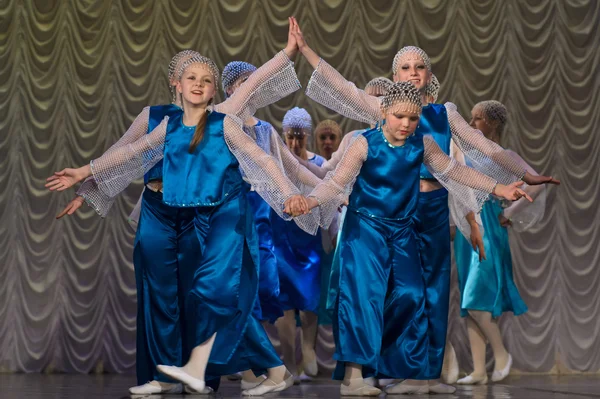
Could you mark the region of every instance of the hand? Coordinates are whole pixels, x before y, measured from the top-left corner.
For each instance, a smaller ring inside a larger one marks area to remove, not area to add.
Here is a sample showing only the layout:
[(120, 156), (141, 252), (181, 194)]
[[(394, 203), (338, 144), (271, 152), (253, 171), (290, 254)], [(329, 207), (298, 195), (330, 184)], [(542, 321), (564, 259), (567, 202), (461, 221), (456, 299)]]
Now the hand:
[(307, 200), (304, 196), (300, 195), (294, 195), (286, 200), (284, 206), (284, 212), (288, 214), (293, 217), (299, 216), (308, 213), (309, 209), (307, 204)]
[(59, 219), (66, 215), (72, 215), (78, 209), (83, 205), (84, 201), (83, 197), (79, 196), (77, 196), (72, 200), (71, 200), (63, 210), (63, 211), (56, 216), (56, 219)]
[(470, 224), (471, 230), (470, 240), (473, 250), (479, 253), (479, 261), (486, 260), (485, 250), (484, 246), (481, 232), (478, 223), (474, 223)]
[(526, 172), (526, 173), (522, 180), (529, 185), (552, 184), (556, 185), (560, 185), (560, 181), (550, 176), (537, 176), (532, 174), (528, 172)]
[(498, 216), (499, 222), (501, 226), (505, 228), (512, 227), (512, 221), (504, 216), (501, 212)]
[(82, 167), (77, 169), (67, 168), (55, 173), (45, 181), (49, 182), (44, 186), (51, 191), (63, 191), (69, 188), (88, 177), (90, 175), (85, 172), (89, 165)]
[(293, 31), (294, 25), (294, 18), (292, 17), (288, 17), (289, 26), (288, 33), (288, 40), (287, 45), (284, 51), (288, 57), (288, 58), (292, 59), (296, 54), (298, 50), (298, 48), (296, 36)]
[(295, 38), (295, 42), (297, 47), (300, 52), (304, 52), (302, 51), (309, 47), (308, 46), (304, 38), (303, 34), (295, 17), (291, 17), (291, 22), (290, 29)]
[(492, 193), (493, 194), (511, 201), (515, 201), (523, 197), (527, 198), (528, 202), (533, 202), (533, 199), (524, 191), (518, 187), (522, 186), (525, 182), (519, 181), (518, 182), (514, 182), (507, 186), (506, 185), (498, 184), (497, 185)]

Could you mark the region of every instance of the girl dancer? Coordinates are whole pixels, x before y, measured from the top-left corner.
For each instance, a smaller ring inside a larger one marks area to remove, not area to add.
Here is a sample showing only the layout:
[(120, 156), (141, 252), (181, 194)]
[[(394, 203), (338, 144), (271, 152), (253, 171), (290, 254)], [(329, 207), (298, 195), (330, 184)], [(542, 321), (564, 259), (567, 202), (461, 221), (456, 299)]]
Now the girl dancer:
[[(210, 361), (214, 364), (227, 365), (235, 354), (238, 347), (247, 353), (258, 352), (263, 356), (237, 357), (234, 367), (247, 370), (250, 361), (261, 361), (252, 365), (260, 369), (269, 367), (269, 377), (262, 385), (262, 392), (285, 389), (289, 384), (284, 381), (285, 370), (256, 319), (248, 317), (255, 298), (257, 249), (243, 188), (239, 166), (245, 169), (246, 175), (280, 211), (286, 198), (289, 204), (298, 191), (281, 173), (273, 159), (265, 155), (248, 136), (241, 131), (233, 119), (217, 112), (206, 112), (214, 94), (219, 72), (211, 61), (203, 57), (194, 57), (182, 64), (178, 73), (178, 93), (183, 96), (184, 112), (160, 123), (148, 136), (136, 121), (129, 131), (141, 139), (109, 152), (88, 166), (78, 169), (67, 169), (50, 178), (48, 187), (63, 190), (91, 174), (103, 192), (109, 197), (114, 197), (134, 179), (143, 174), (164, 156), (162, 202), (174, 208), (193, 208), (195, 229), (200, 243), (200, 263), (181, 279), (188, 287), (185, 301), (186, 329), (194, 345), (189, 362), (183, 368), (159, 366), (159, 370), (199, 391), (204, 390), (204, 375), (213, 344), (218, 341)], [(288, 44), (286, 52), (280, 54), (260, 73), (255, 74), (235, 101), (233, 96), (228, 106), (236, 105), (238, 114), (244, 116), (251, 104), (267, 104), (274, 99), (298, 88), (296, 76), (286, 82), (282, 78), (293, 71), (288, 55), (293, 54), (295, 46)], [(276, 176), (272, 183), (266, 180), (262, 167), (270, 172), (265, 176)], [(262, 84), (270, 90), (254, 90)], [(274, 82), (266, 79), (277, 72)]]
[[(483, 198), (493, 192), (497, 195), (512, 199), (525, 195), (517, 186), (523, 183), (514, 183), (509, 186), (497, 184), (494, 180), (454, 162), (440, 150), (434, 140), (415, 132), (422, 106), (419, 92), (411, 83), (401, 82), (392, 86), (382, 101), (381, 111), (384, 122), (356, 137), (347, 150), (335, 171), (316, 187), (307, 200), (309, 208), (317, 208), (322, 226), (327, 226), (350, 192), (348, 210), (342, 231), (337, 255), (340, 263), (339, 285), (334, 320), (337, 365), (334, 378), (343, 379), (341, 395), (378, 395), (381, 391), (363, 382), (363, 370), (366, 377), (373, 375), (396, 377), (406, 374), (417, 377), (427, 372), (427, 325), (422, 274), (413, 215), (418, 207), (420, 166), (424, 162), (438, 178), (446, 184), (453, 181), (468, 185), (478, 190)], [(388, 393), (395, 393), (393, 387), (388, 387)], [(293, 213), (300, 212), (294, 205)]]
[[(420, 380), (432, 380), (428, 390), (437, 393), (452, 393), (455, 389), (435, 381), (440, 377), (444, 354), (448, 313), (450, 262), (450, 241), (447, 191), (442, 188), (443, 182), (438, 182), (426, 168), (422, 166), (418, 209), (414, 216), (419, 236), (419, 250), (422, 262), (424, 280), (423, 291), (426, 301), (428, 360), (425, 372), (419, 375)], [(473, 162), (474, 167), (504, 183), (514, 182), (522, 178), (527, 184), (559, 183), (550, 177), (531, 175), (498, 145), (486, 139), (468, 125), (459, 115), (454, 104), (448, 103), (444, 106), (432, 104), (424, 108), (418, 128), (420, 134), (430, 134), (447, 155), (449, 151), (450, 140), (456, 141)], [(293, 30), (303, 54), (315, 69), (307, 90), (307, 95), (316, 101), (348, 117), (371, 124), (376, 123), (379, 117), (379, 99), (367, 95), (346, 80), (307, 46), (297, 23), (293, 18)], [(419, 89), (423, 102), (427, 101), (427, 86), (431, 79), (431, 64), (425, 52), (417, 47), (409, 46), (400, 50), (394, 58), (393, 69), (395, 81), (410, 81)], [(460, 201), (471, 200), (456, 207), (461, 212), (456, 219), (459, 227), (468, 232), (469, 226), (465, 216), (472, 211), (477, 212), (480, 199), (475, 195), (467, 195)], [(404, 375), (405, 380), (394, 388), (394, 393), (405, 393), (420, 392), (424, 390), (422, 382), (411, 379), (411, 375)]]
[[(507, 229), (514, 222), (519, 221), (519, 227), (525, 228), (534, 223), (543, 216), (545, 191), (544, 186), (526, 187), (529, 194), (537, 200), (529, 206), (519, 200), (503, 210), (501, 201), (492, 197), (485, 203), (480, 214), (484, 229), (483, 242), (486, 251), (484, 260), (473, 248), (471, 243), (458, 231), (454, 240), (455, 255), (461, 299), (461, 316), (466, 318), (474, 369), (470, 375), (457, 381), (461, 384), (486, 384), (488, 380), (485, 364), (486, 337), (494, 351), (495, 367), (491, 379), (496, 382), (504, 379), (509, 373), (513, 359), (504, 346), (497, 322), (498, 317), (504, 312), (512, 311), (516, 316), (526, 312), (527, 308), (520, 296), (512, 276), (512, 262)], [(507, 111), (503, 104), (496, 101), (483, 101), (474, 106), (472, 112), (471, 126), (479, 130), (489, 139), (499, 144), (507, 121)], [(512, 156), (532, 174), (537, 173), (515, 153), (511, 152)]]

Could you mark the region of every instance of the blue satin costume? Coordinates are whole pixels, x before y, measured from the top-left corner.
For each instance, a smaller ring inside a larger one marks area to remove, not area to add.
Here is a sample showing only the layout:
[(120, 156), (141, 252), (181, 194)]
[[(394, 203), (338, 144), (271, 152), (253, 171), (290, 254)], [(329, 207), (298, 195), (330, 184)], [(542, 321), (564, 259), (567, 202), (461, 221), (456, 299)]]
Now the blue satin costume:
[[(417, 210), (415, 215), (416, 227), (419, 239), (419, 248), (425, 284), (426, 313), (428, 318), (429, 366), (423, 379), (435, 379), (440, 378), (444, 356), (448, 318), (451, 265), (451, 244), (449, 226), (448, 194), (445, 188), (428, 192), (420, 192)], [(431, 136), (443, 152), (449, 155), (452, 136), (448, 121), (446, 109), (442, 104), (430, 104), (422, 108), (422, 113), (417, 130), (419, 134)], [(420, 179), (435, 179), (425, 166), (421, 164)]]
[(169, 120), (165, 142), (163, 169), (163, 203), (175, 208), (194, 209), (194, 227), (200, 249), (195, 265), (181, 280), (185, 294), (184, 309), (185, 348), (192, 348), (201, 344), (217, 333), (206, 374), (216, 376), (251, 369), (259, 372), (282, 364), (259, 321), (251, 314), (257, 296), (259, 261), (258, 237), (253, 221), (253, 212), (247, 197), (248, 185), (243, 181), (238, 161), (230, 151), (224, 139), (223, 126), (224, 115), (213, 111), (208, 118), (203, 139), (193, 153), (189, 154), (189, 145), (196, 127), (183, 126), (182, 113), (174, 116)]
[[(133, 259), (136, 280), (137, 296), (137, 316), (136, 363), (137, 381), (140, 385), (152, 380), (167, 382), (173, 381), (156, 371), (156, 365), (161, 364), (181, 365), (184, 361), (183, 356), (184, 333), (182, 327), (182, 314), (183, 292), (180, 283), (182, 274), (188, 269), (194, 268), (199, 254), (199, 246), (194, 227), (194, 213), (192, 209), (176, 208), (169, 207), (162, 202), (162, 194), (146, 189), (143, 195), (141, 211), (134, 244)], [(148, 125), (148, 134), (167, 116), (171, 117), (183, 111), (177, 105), (150, 106)], [(144, 176), (145, 183), (154, 180), (162, 180), (162, 160)]]
[(474, 251), (468, 240), (458, 230), (454, 239), (455, 259), (457, 268), (459, 288), (461, 296), (461, 316), (466, 318), (469, 309), (490, 312), (495, 319), (505, 312), (510, 311), (517, 315), (527, 312), (527, 307), (520, 295), (513, 279), (513, 267), (507, 229), (499, 224), (498, 215), (502, 213), (501, 201), (492, 196), (484, 205), (480, 214), (484, 230), (483, 241), (487, 259), (480, 262), (478, 252)]
[[(273, 241), (277, 260), (280, 290), (279, 299), (279, 304), (282, 310), (298, 310), (318, 313), (319, 309), (321, 276), (320, 261), (322, 250), (322, 244), (320, 231), (314, 236), (302, 231), (293, 221), (284, 221), (272, 210), (271, 219), (273, 231)], [(326, 160), (317, 154), (308, 161), (319, 166)]]
[[(258, 235), (260, 264), (258, 298), (255, 305), (253, 312), (257, 319), (262, 321), (266, 320), (273, 323), (284, 314), (278, 301), (280, 291), (277, 261), (275, 253), (272, 234), (271, 217), (271, 207), (254, 191), (250, 191), (247, 195), (254, 213), (254, 220)], [(257, 145), (270, 155), (272, 127), (269, 123), (259, 120), (258, 124), (254, 126), (253, 131)], [(245, 128), (246, 132), (250, 133), (249, 129)]]
[(329, 303), (335, 304), (333, 325), (336, 348), (334, 357), (337, 361), (333, 379), (343, 379), (345, 362), (363, 365), (363, 376), (424, 379), (427, 372), (428, 348), (424, 274), (421, 265), (414, 217), (418, 207), (419, 189), (419, 171), (423, 158), (424, 145), (422, 135), (417, 133), (407, 139), (403, 147), (393, 147), (386, 141), (380, 128), (374, 128), (363, 133), (368, 143), (368, 155), (353, 186), (332, 270), (332, 286), (340, 287), (330, 291)]

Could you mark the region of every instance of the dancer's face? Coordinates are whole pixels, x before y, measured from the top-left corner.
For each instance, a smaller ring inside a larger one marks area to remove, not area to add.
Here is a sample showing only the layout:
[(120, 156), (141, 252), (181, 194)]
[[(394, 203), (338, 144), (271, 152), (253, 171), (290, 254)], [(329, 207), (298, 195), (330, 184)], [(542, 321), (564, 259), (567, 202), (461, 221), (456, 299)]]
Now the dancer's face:
[(408, 137), (412, 135), (417, 128), (420, 116), (419, 112), (404, 111), (411, 108), (412, 104), (397, 103), (391, 110), (388, 110), (385, 116), (387, 126), (384, 130), (384, 132), (389, 141), (394, 142), (405, 141)]
[(182, 94), (184, 101), (194, 106), (207, 106), (216, 94), (216, 84), (208, 66), (199, 63), (190, 65), (184, 72), (177, 86), (178, 92)]
[(394, 74), (394, 82), (408, 81), (414, 84), (417, 89), (421, 91), (425, 89), (431, 78), (431, 74), (428, 70), (422, 58), (415, 53), (407, 53), (402, 57)]
[(320, 155), (326, 158), (326, 159), (330, 159), (332, 154), (337, 150), (339, 146), (341, 141), (341, 137), (338, 131), (335, 131), (329, 128), (325, 127), (320, 129), (316, 133), (316, 139), (317, 149)]
[(484, 112), (481, 106), (477, 106), (472, 109), (471, 113), (472, 117), (470, 122), (470, 126), (482, 132), (486, 138), (490, 138), (495, 130), (494, 124), (491, 124), (486, 121)]
[(232, 95), (250, 76), (253, 72), (248, 72), (246, 73), (241, 75), (232, 85), (227, 88), (227, 95), (228, 97)]
[(297, 156), (301, 156), (303, 152), (306, 148), (308, 135), (303, 129), (298, 129), (292, 128), (285, 131), (285, 140), (286, 144), (290, 150), (294, 152)]

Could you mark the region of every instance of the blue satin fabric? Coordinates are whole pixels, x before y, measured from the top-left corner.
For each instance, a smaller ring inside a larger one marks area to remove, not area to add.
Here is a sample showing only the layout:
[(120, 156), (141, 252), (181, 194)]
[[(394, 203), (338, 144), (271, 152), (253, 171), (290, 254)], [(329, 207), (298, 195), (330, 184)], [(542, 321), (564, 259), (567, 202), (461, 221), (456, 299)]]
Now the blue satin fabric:
[(473, 250), (468, 240), (458, 231), (454, 239), (455, 258), (458, 274), (458, 279), (461, 296), (461, 316), (466, 317), (469, 309), (490, 312), (494, 318), (499, 317), (503, 312), (512, 311), (516, 316), (527, 312), (527, 307), (520, 295), (513, 279), (512, 262), (507, 229), (499, 225), (498, 216), (502, 211), (499, 200), (492, 198), (483, 205), (481, 216), (485, 233), (483, 239), (487, 259), (480, 262), (478, 252)]
[(144, 190), (142, 205), (134, 247), (133, 259), (135, 271), (137, 294), (137, 337), (136, 368), (138, 385), (154, 380), (169, 382), (170, 380), (156, 371), (157, 364), (181, 365), (186, 340), (182, 323), (186, 324), (182, 310), (186, 289), (179, 284), (183, 277), (195, 269), (201, 252), (194, 226), (195, 213), (193, 209), (181, 209), (169, 207), (162, 202), (162, 194)]
[[(320, 258), (322, 250), (320, 230), (315, 237), (303, 231), (292, 221), (284, 221), (272, 210), (271, 217), (274, 249), (277, 261), (280, 291), (279, 296), (279, 305), (283, 311), (294, 309), (318, 313), (320, 297), (320, 285), (321, 279)], [(325, 160), (321, 157), (316, 155), (308, 161), (320, 166)]]
[(195, 234), (200, 250), (193, 269), (179, 280), (185, 294), (184, 348), (190, 349), (204, 342), (216, 333), (216, 337), (207, 371), (210, 375), (217, 375), (219, 370), (242, 371), (246, 365), (238, 363), (235, 359), (260, 359), (257, 368), (274, 367), (281, 364), (264, 330), (251, 314), (257, 296), (259, 255), (257, 231), (253, 223), (253, 213), (247, 198), (247, 184), (243, 182), (237, 161), (225, 143), (223, 132), (224, 115), (213, 112), (208, 119), (203, 139), (192, 155), (187, 151), (195, 128), (185, 127), (178, 115), (170, 119), (166, 138), (163, 174), (163, 201), (175, 207), (193, 209)]
[(419, 249), (423, 270), (423, 275), (425, 283), (426, 312), (429, 326), (427, 331), (429, 342), (429, 368), (426, 374), (426, 379), (435, 379), (440, 378), (446, 342), (446, 336), (448, 320), (451, 262), (448, 198), (448, 193), (444, 188), (433, 191), (420, 193), (417, 211), (415, 217), (417, 233), (419, 238)]
[[(173, 117), (176, 114), (183, 112), (181, 108), (174, 104), (151, 106), (149, 110), (148, 133), (152, 132), (161, 122), (165, 116)], [(144, 182), (146, 185), (149, 181), (156, 180), (162, 180), (163, 168), (163, 161), (161, 160), (144, 175)]]
[(427, 369), (428, 354), (427, 321), (425, 310), (425, 290), (414, 220), (419, 191), (419, 171), (423, 156), (423, 140), (420, 134), (411, 136), (403, 147), (391, 147), (384, 138), (382, 130), (376, 128), (363, 133), (369, 144), (367, 160), (363, 164), (350, 198), (332, 270), (329, 304), (335, 304), (333, 321), (336, 350), (334, 357), (338, 362), (334, 374), (334, 379), (342, 379), (346, 362), (362, 364), (364, 376), (424, 379)]
[[(422, 108), (422, 112), (417, 129), (416, 131), (423, 136), (428, 135), (433, 138), (443, 152), (449, 155), (450, 153), (450, 144), (452, 137), (448, 120), (446, 108), (440, 104), (429, 104)], [(421, 165), (420, 175), (422, 179), (434, 179), (434, 178), (424, 165)]]
[(240, 191), (244, 183), (239, 170), (239, 163), (229, 149), (224, 139), (223, 126), (224, 114), (213, 112), (208, 116), (203, 139), (191, 155), (189, 151), (189, 144), (193, 137), (196, 127), (188, 127), (183, 124), (183, 113), (174, 115), (170, 120), (165, 142), (163, 165), (163, 201), (170, 206), (183, 207), (214, 206), (220, 204), (229, 197)]

